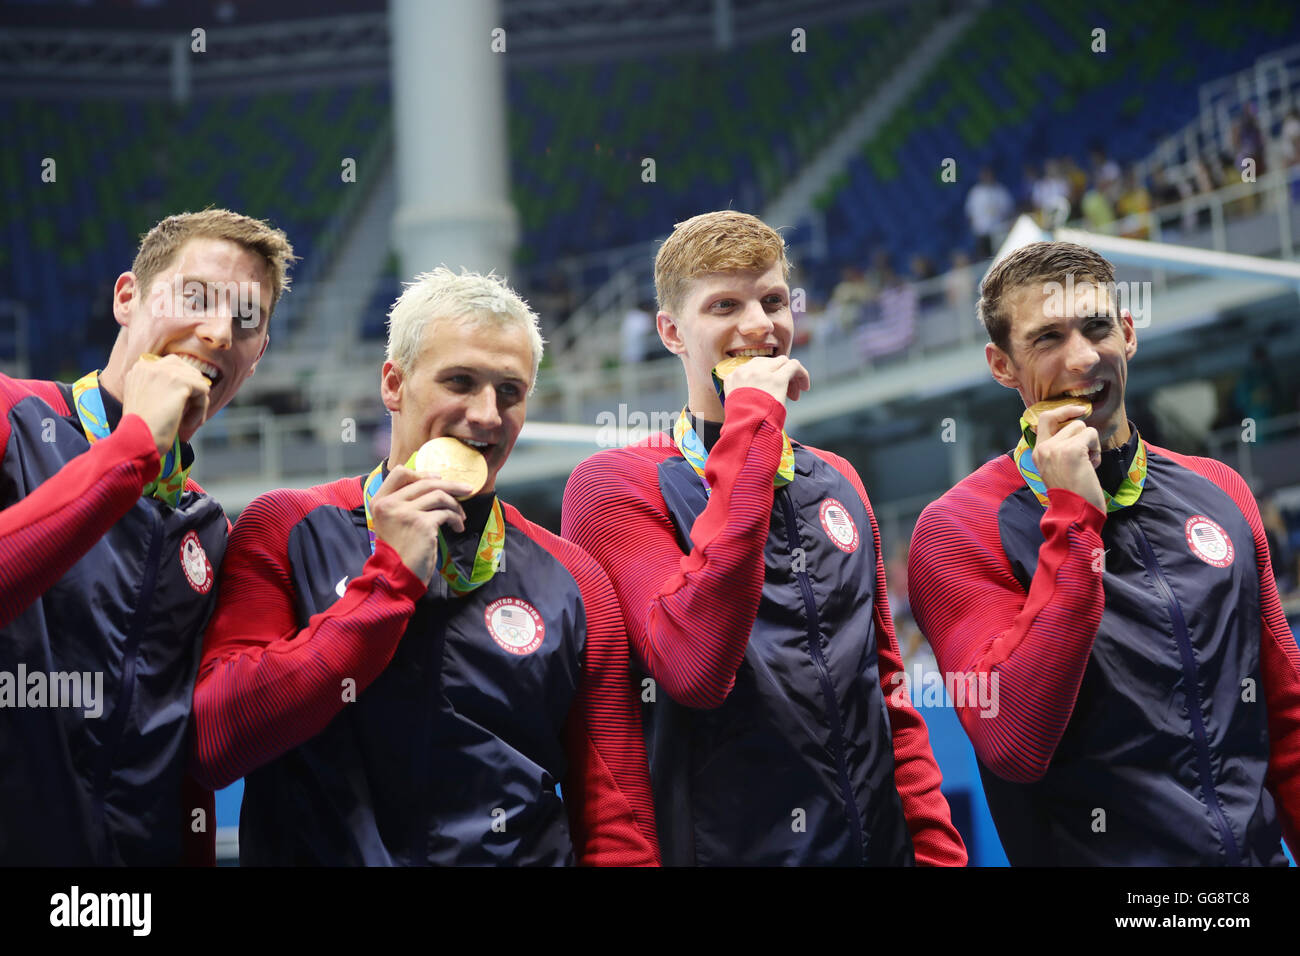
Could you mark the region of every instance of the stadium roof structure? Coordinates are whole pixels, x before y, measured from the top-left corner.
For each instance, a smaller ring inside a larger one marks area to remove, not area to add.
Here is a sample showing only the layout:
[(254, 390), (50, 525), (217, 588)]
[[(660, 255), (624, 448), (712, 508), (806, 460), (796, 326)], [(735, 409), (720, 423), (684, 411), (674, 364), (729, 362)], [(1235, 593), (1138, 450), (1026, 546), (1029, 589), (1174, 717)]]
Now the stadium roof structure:
[[(307, 87), (387, 78), (389, 67), (389, 12), (366, 0), (333, 0), (316, 10), (308, 3), (283, 1), (238, 7), (239, 15), (226, 21), (194, 16), (188, 5), (161, 3), (145, 12), (77, 5), (75, 18), (67, 16), (73, 5), (5, 6), (0, 21), (0, 84), (8, 95), (84, 95), (185, 100), (194, 95), (237, 92), (248, 89)], [(720, 49), (790, 29), (792, 20), (804, 26), (903, 7), (906, 0), (602, 0), (499, 0), (502, 24), (509, 38), (509, 67), (645, 56), (696, 49)], [(197, 28), (203, 29), (203, 57), (191, 57)], [(952, 0), (957, 7), (970, 7), (976, 0)]]

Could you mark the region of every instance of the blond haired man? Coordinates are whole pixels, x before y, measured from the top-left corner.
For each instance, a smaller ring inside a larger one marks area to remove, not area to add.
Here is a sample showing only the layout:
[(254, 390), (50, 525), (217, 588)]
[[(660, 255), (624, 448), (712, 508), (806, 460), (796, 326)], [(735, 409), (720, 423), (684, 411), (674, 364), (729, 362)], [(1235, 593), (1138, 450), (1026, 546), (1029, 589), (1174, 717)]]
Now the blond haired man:
[[(600, 567), (579, 549), (533, 524), (495, 495), (495, 483), (522, 427), (543, 348), (534, 312), (497, 278), (443, 269), (416, 278), (393, 307), (380, 392), (393, 420), (390, 454), (369, 473), (302, 491), (274, 491), (254, 501), (236, 524), (223, 573), (221, 603), (208, 633), (195, 697), (199, 774), (213, 788), (246, 775), (240, 830), (240, 863), (256, 865), (654, 865), (657, 855), (650, 791), (635, 704), (627, 684), (628, 649), (616, 597)], [(471, 462), (476, 448), (483, 458), (478, 487), (406, 466), (413, 454), (432, 440)]]
[[(680, 223), (656, 255), (657, 328), (666, 349), (682, 358), (688, 400), (671, 434), (596, 455), (581, 464), (567, 483), (562, 532), (602, 562), (618, 592), (635, 658), (644, 672), (643, 715), (664, 862), (679, 865), (963, 865), (967, 857), (942, 794), (924, 723), (899, 690), (903, 669), (890, 618), (877, 526), (859, 476), (844, 458), (796, 443), (784, 432), (785, 402), (810, 387), (808, 372), (789, 356), (793, 334), (787, 259), (781, 236), (754, 216), (723, 210)], [(720, 362), (748, 355), (751, 359), (721, 381), (713, 372)]]
[(196, 790), (183, 794), (192, 690), (202, 631), (215, 603), (214, 578), (230, 526), (219, 504), (187, 477), (194, 460), (188, 442), (202, 423), (226, 405), (254, 370), (267, 345), (269, 316), (285, 288), (293, 251), (284, 233), (263, 222), (219, 208), (169, 217), (146, 233), (130, 271), (119, 275), (113, 290), (113, 315), (121, 327), (106, 366), (70, 384), (0, 378), (0, 433), (4, 478), (0, 491), (0, 761), (6, 769), (0, 787), (0, 865), (175, 864), (191, 849), (210, 857), (212, 845), (211, 797)]

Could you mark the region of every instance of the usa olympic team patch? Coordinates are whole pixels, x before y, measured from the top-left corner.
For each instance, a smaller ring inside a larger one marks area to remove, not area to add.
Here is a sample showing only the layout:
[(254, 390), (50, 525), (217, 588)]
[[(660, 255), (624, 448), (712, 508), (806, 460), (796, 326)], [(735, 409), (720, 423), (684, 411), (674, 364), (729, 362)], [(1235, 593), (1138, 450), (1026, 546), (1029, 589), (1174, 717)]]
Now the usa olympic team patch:
[(1209, 565), (1220, 568), (1229, 567), (1233, 562), (1235, 553), (1233, 544), (1227, 534), (1221, 526), (1206, 516), (1198, 514), (1188, 518), (1185, 524), (1185, 534), (1188, 545), (1193, 554)]
[(837, 499), (827, 498), (821, 503), (819, 517), (823, 528), (834, 545), (845, 553), (852, 553), (857, 549), (860, 539), (857, 527), (847, 510)]
[(212, 566), (196, 532), (191, 530), (183, 538), (180, 551), (181, 564), (187, 579), (192, 588), (200, 594), (207, 594), (213, 585), (214, 577)]
[(530, 603), (517, 598), (508, 597), (495, 600), (487, 606), (484, 613), (487, 630), (497, 644), (509, 653), (522, 656), (534, 652), (543, 642), (545, 631), (544, 621), (538, 612)]

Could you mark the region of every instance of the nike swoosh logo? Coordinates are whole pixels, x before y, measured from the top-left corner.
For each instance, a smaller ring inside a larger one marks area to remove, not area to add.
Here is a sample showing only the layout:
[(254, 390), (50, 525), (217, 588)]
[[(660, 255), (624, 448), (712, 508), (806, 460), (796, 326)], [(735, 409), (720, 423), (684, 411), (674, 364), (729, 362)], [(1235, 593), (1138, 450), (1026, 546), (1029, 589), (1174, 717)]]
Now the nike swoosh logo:
[(341, 598), (344, 596), (348, 580), (348, 576), (344, 575), (335, 586), (336, 594)]

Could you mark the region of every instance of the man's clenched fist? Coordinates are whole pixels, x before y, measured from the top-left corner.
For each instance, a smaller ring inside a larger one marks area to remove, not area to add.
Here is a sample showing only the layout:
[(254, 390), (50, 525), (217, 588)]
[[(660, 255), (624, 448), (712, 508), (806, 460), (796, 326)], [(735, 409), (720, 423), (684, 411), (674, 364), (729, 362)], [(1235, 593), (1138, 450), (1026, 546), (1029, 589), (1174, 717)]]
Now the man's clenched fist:
[(146, 352), (126, 373), (123, 389), (123, 414), (137, 414), (149, 426), (160, 454), (165, 456), (179, 434), (183, 440), (189, 440), (206, 418), (210, 387), (208, 379), (193, 367), (175, 356), (160, 357)]

